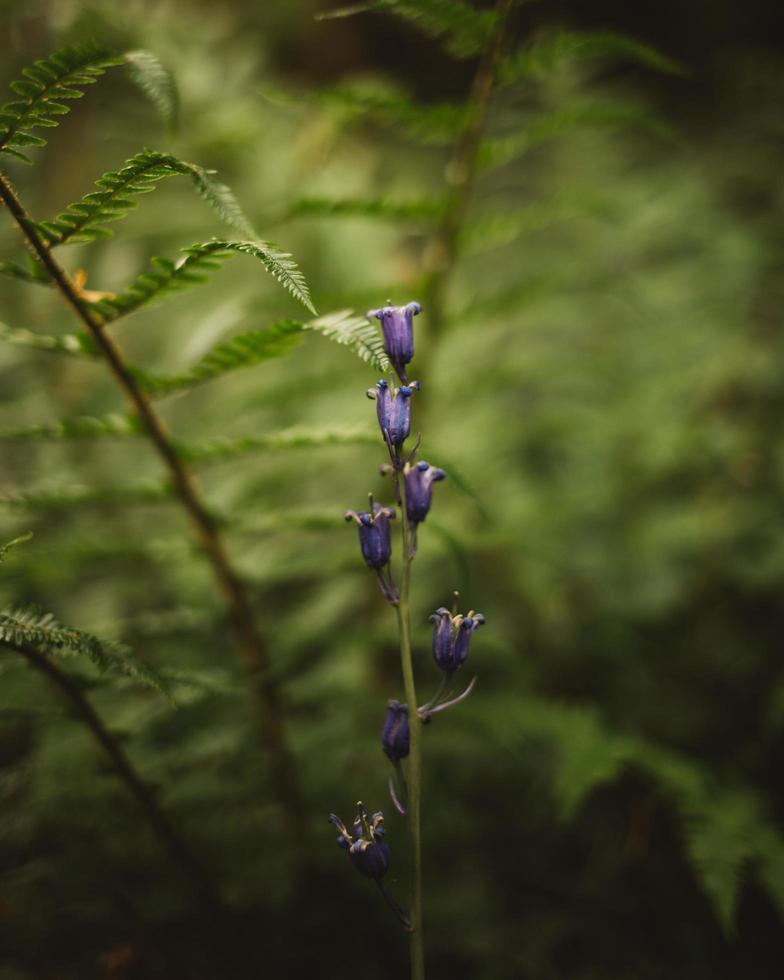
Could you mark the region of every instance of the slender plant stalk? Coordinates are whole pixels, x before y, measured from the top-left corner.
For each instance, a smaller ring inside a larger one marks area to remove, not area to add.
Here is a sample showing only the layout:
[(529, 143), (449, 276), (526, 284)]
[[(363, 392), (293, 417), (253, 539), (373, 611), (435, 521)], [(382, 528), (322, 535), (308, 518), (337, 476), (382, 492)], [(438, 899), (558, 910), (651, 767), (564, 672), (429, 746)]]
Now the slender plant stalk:
[(222, 912), (221, 903), (216, 888), (197, 857), (156, 802), (152, 791), (139, 775), (118, 741), (106, 726), (76, 682), (51, 659), (30, 646), (5, 643), (4, 645), (25, 657), (30, 664), (54, 683), (69, 700), (77, 715), (87, 727), (106, 753), (117, 776), (136, 799), (149, 825), (164, 848), (208, 909)]
[(466, 123), (457, 140), (446, 171), (449, 188), (444, 208), (425, 251), (425, 297), (429, 328), (433, 337), (437, 337), (443, 327), (444, 313), (444, 292), (458, 253), (460, 231), (466, 213), (476, 176), (479, 150), (486, 126), (489, 108), (495, 84), (498, 63), (502, 52), (508, 17), (515, 0), (496, 0), (497, 23), (489, 44), (480, 61), (473, 80), (468, 102)]
[(100, 318), (92, 311), (37, 230), (7, 178), (0, 172), (0, 197), (59, 291), (97, 344), (118, 384), (142, 422), (151, 441), (169, 473), (172, 485), (191, 522), (196, 535), (213, 569), (214, 575), (224, 599), (245, 666), (253, 682), (260, 708), (262, 737), (269, 755), (274, 793), (301, 841), (306, 835), (304, 809), (287, 741), (283, 709), (278, 692), (269, 674), (269, 655), (257, 626), (248, 594), (230, 559), (224, 542), (213, 519), (202, 500), (193, 475), (170, 439), (164, 421), (139, 386), (127, 364), (120, 348), (106, 331)]
[(405, 694), (408, 707), (410, 742), (408, 766), (408, 820), (411, 843), (412, 874), (410, 924), (411, 980), (425, 980), (424, 957), (422, 892), (421, 817), (422, 771), (422, 725), (417, 710), (417, 699), (412, 658), (410, 615), (411, 548), (412, 536), (407, 516), (405, 479), (399, 478), (398, 485), (401, 515), (402, 549), (402, 574), (399, 600), (396, 607), (399, 629), (401, 660)]

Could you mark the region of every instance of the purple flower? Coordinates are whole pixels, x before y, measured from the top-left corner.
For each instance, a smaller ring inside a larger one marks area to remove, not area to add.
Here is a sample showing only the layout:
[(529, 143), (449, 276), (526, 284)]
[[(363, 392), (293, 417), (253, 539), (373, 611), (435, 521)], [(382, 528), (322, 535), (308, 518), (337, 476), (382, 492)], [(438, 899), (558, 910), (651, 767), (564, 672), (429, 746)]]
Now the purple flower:
[(404, 469), (406, 489), (406, 508), (409, 521), (415, 525), (425, 520), (431, 506), (432, 501), (433, 483), (445, 479), (446, 473), (441, 469), (433, 467), (425, 461), (421, 461), (413, 465), (407, 464)]
[(396, 764), (401, 760), (409, 755), (409, 730), (408, 707), (396, 700), (390, 700), (387, 704), (387, 711), (381, 733), (381, 739), (383, 750), (392, 763)]
[(483, 615), (472, 610), (466, 615), (452, 615), (448, 609), (441, 607), (429, 619), (435, 623), (433, 638), (433, 654), (437, 665), (449, 674), (459, 669), (467, 658), (470, 638), (473, 632), (486, 621)]
[(368, 397), (376, 400), (377, 415), (382, 435), (390, 447), (400, 448), (410, 433), (411, 411), (411, 396), (421, 388), (418, 381), (400, 387), (390, 386), (388, 382), (382, 379), (374, 387), (367, 390)]
[(414, 352), (413, 325), (413, 317), (421, 312), (421, 305), (416, 302), (411, 302), (403, 307), (388, 306), (380, 309), (369, 311), (367, 315), (369, 319), (374, 317), (380, 320), (383, 335), (384, 349), (393, 365), (401, 381), (404, 385), (407, 381), (405, 367), (412, 359)]
[(391, 854), (389, 846), (384, 842), (383, 814), (379, 811), (368, 817), (364, 807), (360, 801), (351, 833), (335, 814), (329, 814), (329, 820), (339, 831), (337, 842), (339, 846), (347, 850), (349, 858), (354, 867), (364, 875), (374, 879), (381, 879), (389, 867)]
[(356, 512), (352, 510), (347, 511), (344, 516), (347, 521), (354, 520), (358, 526), (360, 546), (363, 557), (370, 568), (379, 569), (386, 565), (391, 555), (391, 540), (389, 520), (395, 518), (395, 512), (393, 508), (383, 507), (376, 502), (372, 507), (372, 512)]

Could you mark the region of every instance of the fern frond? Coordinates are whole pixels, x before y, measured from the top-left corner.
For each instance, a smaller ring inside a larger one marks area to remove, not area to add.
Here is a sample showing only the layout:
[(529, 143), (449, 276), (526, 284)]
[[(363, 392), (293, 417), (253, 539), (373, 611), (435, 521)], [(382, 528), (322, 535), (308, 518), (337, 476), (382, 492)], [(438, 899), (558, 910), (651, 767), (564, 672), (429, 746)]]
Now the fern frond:
[(503, 84), (510, 84), (526, 78), (545, 76), (562, 61), (569, 59), (586, 59), (590, 58), (627, 60), (664, 73), (680, 75), (684, 73), (682, 66), (650, 46), (630, 37), (609, 31), (589, 32), (575, 32), (561, 30), (541, 34), (501, 61), (499, 69), (499, 81)]
[(124, 53), (123, 58), (128, 68), (130, 78), (145, 94), (153, 105), (157, 108), (169, 130), (173, 132), (177, 130), (179, 113), (179, 94), (173, 74), (154, 54), (145, 50), (135, 50)]
[(388, 11), (419, 26), (429, 36), (443, 40), (447, 50), (457, 58), (470, 58), (482, 52), (487, 44), (497, 19), (495, 12), (487, 10), (479, 10), (460, 0), (370, 0), (370, 2), (356, 4), (317, 15), (318, 19), (342, 18), (369, 11)]
[(304, 277), (289, 254), (278, 252), (274, 246), (264, 242), (214, 240), (182, 249), (185, 257), (177, 263), (162, 257), (152, 258), (153, 269), (141, 275), (122, 293), (111, 298), (105, 298), (91, 304), (92, 309), (106, 322), (111, 322), (167, 295), (207, 281), (209, 272), (216, 270), (234, 251), (247, 254), (259, 260), (270, 274), (310, 310), (315, 312)]
[(52, 220), (37, 223), (36, 228), (51, 247), (70, 242), (86, 242), (111, 236), (112, 232), (102, 226), (110, 222), (124, 218), (138, 204), (133, 198), (152, 191), (159, 180), (178, 175), (189, 177), (202, 197), (215, 209), (222, 218), (243, 234), (253, 235), (253, 230), (230, 189), (214, 179), (212, 173), (194, 164), (181, 161), (170, 155), (149, 150), (145, 150), (129, 159), (119, 171), (105, 173), (96, 183), (100, 190), (90, 193)]
[(78, 357), (99, 358), (100, 354), (91, 338), (86, 334), (82, 333), (57, 336), (39, 334), (24, 328), (13, 328), (0, 321), (0, 339), (13, 345), (63, 354)]
[(0, 643), (19, 646), (31, 646), (39, 652), (64, 656), (82, 656), (87, 658), (102, 672), (114, 670), (156, 689), (171, 700), (171, 695), (167, 684), (160, 675), (137, 657), (126, 647), (116, 643), (101, 640), (89, 633), (61, 625), (51, 613), (44, 612), (32, 607), (16, 609), (0, 612)]
[(93, 83), (110, 67), (122, 64), (122, 60), (104, 48), (89, 46), (65, 48), (23, 70), (21, 78), (11, 83), (12, 90), (22, 98), (5, 104), (0, 110), (0, 151), (10, 152), (29, 163), (29, 158), (15, 148), (27, 146), (44, 146), (47, 140), (30, 133), (33, 128), (58, 126), (57, 117), (69, 112), (68, 100), (80, 98), (83, 94), (82, 89)]
[(396, 220), (432, 220), (440, 216), (444, 208), (443, 201), (428, 199), (409, 201), (396, 201), (380, 198), (337, 199), (313, 197), (305, 197), (297, 200), (290, 206), (289, 217), (308, 216), (334, 216), (341, 217), (350, 216)]
[(152, 503), (170, 499), (173, 492), (170, 485), (164, 482), (149, 481), (144, 483), (119, 487), (101, 487), (76, 485), (60, 486), (54, 485), (35, 490), (15, 491), (0, 493), (0, 506), (15, 510), (37, 510), (60, 511), (82, 506)]
[(32, 256), (28, 254), (26, 266), (9, 260), (0, 261), (0, 275), (31, 283), (48, 286), (52, 286), (52, 281), (44, 268)]
[(318, 448), (326, 446), (370, 444), (377, 444), (377, 435), (369, 430), (319, 430), (311, 431), (295, 429), (262, 436), (223, 438), (200, 445), (179, 445), (178, 449), (182, 457), (195, 464), (206, 464), (217, 462), (258, 451), (309, 448)]
[(9, 551), (15, 547), (27, 542), (33, 538), (33, 532), (27, 532), (13, 539), (0, 547), (0, 563), (2, 563), (6, 558)]
[(602, 127), (613, 128), (634, 125), (640, 126), (663, 138), (672, 139), (675, 132), (660, 118), (642, 107), (593, 103), (587, 103), (564, 108), (538, 116), (526, 128), (512, 135), (483, 141), (479, 153), (479, 165), (485, 169), (503, 166), (549, 140), (582, 127)]
[(111, 414), (99, 418), (86, 416), (65, 419), (54, 423), (33, 425), (14, 429), (0, 430), (0, 442), (8, 442), (36, 440), (86, 439), (101, 437), (126, 437), (139, 435), (142, 431), (137, 415), (127, 415)]
[(383, 343), (378, 329), (365, 318), (355, 316), (352, 310), (342, 310), (317, 319), (304, 324), (304, 329), (318, 332), (332, 341), (350, 348), (364, 361), (369, 363), (382, 374), (390, 371), (390, 362), (384, 350)]
[(189, 370), (178, 375), (167, 376), (137, 373), (137, 379), (146, 390), (154, 394), (167, 394), (177, 390), (190, 388), (234, 370), (252, 366), (267, 360), (285, 355), (300, 343), (303, 325), (296, 321), (284, 320), (274, 324), (264, 330), (242, 333), (219, 344)]
[(398, 127), (412, 140), (428, 145), (450, 145), (466, 123), (467, 111), (464, 104), (447, 102), (424, 104), (417, 103), (393, 87), (375, 81), (369, 84), (321, 90), (316, 97), (320, 103), (342, 108), (345, 121), (352, 122), (369, 119), (373, 124), (382, 123)]

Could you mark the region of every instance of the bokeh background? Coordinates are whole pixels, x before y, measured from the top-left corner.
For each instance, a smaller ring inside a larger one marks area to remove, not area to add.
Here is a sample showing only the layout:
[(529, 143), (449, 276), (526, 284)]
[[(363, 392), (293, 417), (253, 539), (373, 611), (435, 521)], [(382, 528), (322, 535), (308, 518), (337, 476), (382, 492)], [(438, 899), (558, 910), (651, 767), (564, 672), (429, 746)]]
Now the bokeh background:
[[(478, 52), (401, 7), (319, 21), (328, 0), (202, 3), (5, 0), (0, 6), (1, 81), (63, 44), (89, 39), (153, 51), (174, 72), (181, 94), (181, 128), (172, 135), (119, 71), (93, 87), (28, 166), (4, 165), (36, 217), (54, 216), (145, 145), (218, 170), (262, 233), (296, 255), (320, 312), (420, 299), (415, 370), (424, 387), (414, 412), (424, 455), (450, 470), (420, 535), (413, 608), (419, 689), (436, 687), (427, 616), (457, 589), (488, 621), (473, 641), (474, 696), (426, 730), (424, 835), (429, 976), (476, 980), (711, 980), (780, 977), (784, 940), (782, 585), (784, 581), (784, 347), (781, 334), (784, 35), (777, 3), (530, 3), (515, 9), (470, 203), (459, 221), (456, 256), (433, 291), (432, 252)], [(388, 767), (377, 738), (387, 697), (402, 697), (394, 621), (341, 518), (372, 489), (384, 496), (373, 408), (363, 394), (377, 376), (350, 351), (312, 333), (291, 354), (160, 401), (176, 439), (205, 449), (198, 475), (252, 593), (282, 695), (309, 837), (275, 806), (250, 694), (210, 573), (143, 437), (57, 423), (127, 411), (103, 365), (0, 343), (0, 542), (32, 529), (35, 536), (0, 567), (2, 605), (38, 604), (65, 622), (127, 644), (172, 682), (178, 707), (140, 685), (75, 658), (65, 663), (220, 886), (230, 921), (211, 922), (58, 690), (9, 650), (0, 651), (0, 978), (404, 977), (407, 942), (372, 886), (351, 870), (324, 816), (334, 810), (348, 818), (358, 797), (387, 811), (393, 892), (406, 896), (405, 828), (386, 798)], [(239, 255), (202, 285), (118, 324), (115, 335), (133, 362), (161, 375), (183, 371), (225, 338), (304, 313), (260, 267)], [(105, 241), (62, 251), (67, 269), (88, 271), (88, 289), (118, 290), (156, 256), (229, 232), (185, 181), (165, 180)], [(51, 336), (75, 331), (69, 310), (47, 289), (2, 279), (1, 322)], [(616, 32), (659, 51), (615, 41), (553, 44), (554, 31)], [(0, 259), (18, 260), (24, 251), (9, 219), (0, 220)], [(243, 447), (236, 440), (271, 436), (280, 446)]]

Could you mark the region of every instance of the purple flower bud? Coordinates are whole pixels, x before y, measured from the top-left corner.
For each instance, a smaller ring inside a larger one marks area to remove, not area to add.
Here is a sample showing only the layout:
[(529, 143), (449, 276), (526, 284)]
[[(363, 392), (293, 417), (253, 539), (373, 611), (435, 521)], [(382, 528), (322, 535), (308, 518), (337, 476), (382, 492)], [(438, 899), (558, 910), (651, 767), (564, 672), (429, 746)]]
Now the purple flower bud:
[(381, 739), (383, 750), (392, 763), (395, 764), (409, 755), (409, 731), (408, 708), (406, 704), (402, 704), (396, 700), (390, 700), (387, 704), (387, 711), (381, 733)]
[(373, 505), (372, 512), (356, 512), (352, 510), (346, 511), (345, 520), (354, 520), (358, 526), (360, 546), (362, 554), (368, 566), (373, 569), (380, 569), (389, 561), (391, 554), (391, 538), (389, 520), (395, 518), (395, 512), (393, 508), (383, 507), (377, 503)]
[(432, 501), (433, 483), (445, 479), (446, 473), (441, 469), (433, 467), (425, 461), (421, 461), (413, 465), (407, 464), (404, 469), (406, 488), (406, 508), (409, 521), (415, 525), (425, 520), (431, 506)]
[(389, 385), (388, 381), (381, 379), (375, 387), (368, 390), (367, 396), (376, 400), (377, 415), (382, 434), (390, 446), (401, 447), (410, 432), (411, 412), (411, 405), (410, 400), (414, 392), (420, 390), (420, 385), (417, 380), (408, 385), (404, 385), (399, 388)]
[(421, 312), (421, 305), (416, 302), (411, 302), (403, 307), (388, 306), (384, 308), (369, 311), (367, 315), (369, 319), (374, 317), (380, 320), (383, 335), (384, 349), (393, 365), (401, 381), (405, 384), (407, 380), (404, 366), (410, 362), (414, 355), (413, 317)]
[(351, 833), (336, 815), (330, 813), (329, 820), (339, 831), (337, 842), (339, 846), (348, 851), (349, 859), (356, 869), (366, 876), (375, 879), (380, 879), (386, 872), (389, 866), (391, 854), (389, 847), (384, 841), (383, 813), (377, 812), (368, 817), (362, 804), (359, 802)]
[(453, 616), (448, 609), (441, 607), (429, 619), (435, 623), (433, 638), (433, 653), (436, 663), (442, 670), (451, 673), (459, 669), (467, 659), (470, 638), (473, 632), (485, 622), (484, 615), (471, 611), (465, 616), (458, 614)]

